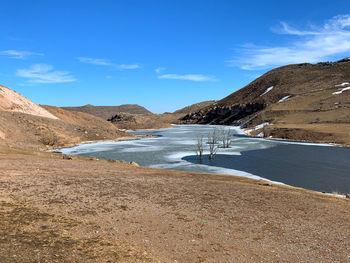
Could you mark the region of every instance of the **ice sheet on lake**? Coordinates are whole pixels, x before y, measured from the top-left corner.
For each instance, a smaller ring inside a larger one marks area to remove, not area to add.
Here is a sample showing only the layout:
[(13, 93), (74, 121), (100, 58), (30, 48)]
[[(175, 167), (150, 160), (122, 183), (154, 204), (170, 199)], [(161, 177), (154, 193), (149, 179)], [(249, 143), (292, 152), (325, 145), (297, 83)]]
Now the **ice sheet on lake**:
[[(237, 127), (227, 126), (205, 125), (174, 125), (174, 129), (167, 129), (150, 131), (138, 132), (140, 134), (160, 136), (155, 138), (144, 138), (131, 141), (109, 142), (83, 144), (70, 148), (62, 149), (61, 152), (68, 154), (80, 154), (97, 157), (97, 158), (114, 159), (129, 161), (134, 161), (143, 166), (171, 169), (194, 172), (213, 173), (218, 174), (237, 175), (257, 179), (264, 179), (257, 175), (243, 171), (232, 169), (218, 167), (210, 165), (198, 164), (184, 160), (184, 157), (196, 155), (196, 150), (197, 136), (202, 134), (204, 141), (204, 158), (208, 158), (209, 150), (209, 146), (206, 142), (208, 133), (212, 132), (217, 127), (219, 136), (222, 129), (232, 129), (231, 148), (221, 148), (219, 139), (217, 155), (241, 156), (246, 151), (267, 149), (282, 144), (295, 144), (325, 146), (331, 146), (326, 144), (318, 144), (271, 140), (241, 136), (243, 130)], [(270, 123), (266, 122), (255, 127), (254, 129), (261, 129)]]

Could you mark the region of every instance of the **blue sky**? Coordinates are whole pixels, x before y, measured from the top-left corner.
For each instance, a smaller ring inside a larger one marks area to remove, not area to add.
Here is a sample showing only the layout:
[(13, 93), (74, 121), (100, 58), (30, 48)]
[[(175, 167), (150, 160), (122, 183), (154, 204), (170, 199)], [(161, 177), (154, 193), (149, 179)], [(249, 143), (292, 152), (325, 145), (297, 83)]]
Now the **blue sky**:
[(284, 64), (335, 60), (350, 56), (350, 4), (348, 0), (330, 0), (238, 1), (144, 0), (106, 1), (70, 0), (34, 1), (5, 0), (1, 2), (0, 45), (0, 83), (15, 90), (38, 103), (60, 106), (73, 106), (89, 104), (100, 105), (117, 105), (129, 103), (137, 103), (156, 113), (175, 110), (187, 105), (209, 99), (220, 99), (239, 89), (270, 69)]

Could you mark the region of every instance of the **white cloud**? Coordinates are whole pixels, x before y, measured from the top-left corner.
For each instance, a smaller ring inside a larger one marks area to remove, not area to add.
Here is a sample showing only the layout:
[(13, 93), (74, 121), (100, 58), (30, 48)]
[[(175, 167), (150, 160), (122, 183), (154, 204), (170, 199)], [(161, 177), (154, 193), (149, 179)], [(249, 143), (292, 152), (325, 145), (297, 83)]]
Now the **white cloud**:
[(155, 72), (158, 74), (165, 70), (165, 68), (161, 67), (159, 67), (155, 69)]
[(116, 68), (121, 69), (137, 69), (141, 67), (137, 64), (122, 64), (120, 65), (116, 65), (115, 64)]
[(5, 51), (0, 51), (0, 54), (3, 55), (8, 56), (15, 59), (24, 59), (30, 56), (43, 56), (43, 54), (41, 53), (31, 52), (27, 51), (9, 50), (3, 50)]
[(28, 69), (18, 69), (16, 73), (16, 75), (24, 78), (28, 78), (30, 82), (39, 83), (56, 83), (73, 82), (77, 80), (75, 78), (71, 76), (69, 72), (61, 71), (53, 71), (53, 67), (51, 65), (43, 64), (34, 64)]
[(78, 57), (79, 61), (85, 63), (97, 65), (108, 66), (113, 66), (115, 65), (107, 60), (103, 59), (99, 59), (84, 57)]
[(186, 74), (182, 75), (176, 74), (166, 74), (158, 76), (159, 79), (169, 79), (184, 80), (188, 80), (197, 82), (212, 81), (216, 81), (216, 79), (215, 78), (211, 76), (207, 76), (199, 74)]
[(310, 63), (325, 61), (336, 55), (341, 55), (348, 56), (345, 52), (350, 52), (350, 15), (339, 15), (327, 20), (322, 27), (317, 27), (313, 26), (310, 30), (302, 30), (296, 29), (283, 22), (277, 33), (298, 37), (297, 41), (294, 40), (289, 46), (276, 46), (264, 47), (253, 45), (245, 45), (237, 51), (241, 54), (228, 61), (231, 66), (239, 66), (243, 69), (251, 70), (267, 68), (289, 64), (309, 62)]
[(78, 60), (81, 62), (95, 65), (104, 66), (109, 66), (113, 67), (117, 69), (136, 69), (140, 68), (140, 65), (136, 64), (117, 64), (113, 63), (108, 60), (104, 59), (100, 59), (85, 57), (78, 57)]

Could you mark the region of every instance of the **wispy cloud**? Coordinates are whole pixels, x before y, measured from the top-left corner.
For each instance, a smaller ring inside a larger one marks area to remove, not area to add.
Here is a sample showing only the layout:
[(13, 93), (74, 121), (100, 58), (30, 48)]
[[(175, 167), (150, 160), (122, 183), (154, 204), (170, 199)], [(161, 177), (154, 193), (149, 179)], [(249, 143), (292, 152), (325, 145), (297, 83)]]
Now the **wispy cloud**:
[(118, 65), (115, 65), (116, 68), (121, 69), (136, 69), (140, 68), (140, 65), (136, 64), (122, 64)]
[(117, 69), (136, 69), (140, 68), (140, 65), (136, 64), (119, 64), (113, 63), (106, 59), (100, 59), (85, 57), (78, 57), (78, 60), (83, 63), (86, 63), (101, 66), (108, 66), (113, 67)]
[(210, 76), (207, 76), (199, 74), (186, 74), (182, 75), (176, 74), (166, 74), (158, 76), (159, 79), (169, 79), (184, 80), (188, 80), (198, 82), (213, 81), (217, 81), (214, 77)]
[(77, 80), (72, 76), (71, 76), (69, 72), (61, 71), (54, 71), (52, 66), (51, 65), (43, 64), (34, 64), (28, 69), (18, 69), (16, 73), (16, 75), (24, 78), (28, 78), (30, 82), (39, 83), (56, 83), (73, 82)]
[(113, 66), (115, 65), (107, 60), (103, 59), (98, 59), (86, 57), (78, 57), (78, 60), (81, 62), (95, 65), (106, 66)]
[(166, 69), (162, 67), (159, 67), (155, 69), (155, 71), (158, 75), (159, 74)]
[(43, 56), (43, 54), (41, 53), (31, 52), (27, 51), (9, 50), (2, 50), (4, 51), (0, 51), (0, 54), (3, 55), (7, 56), (11, 58), (18, 59), (25, 59), (29, 57), (30, 56)]
[(234, 56), (232, 60), (228, 61), (232, 66), (239, 66), (243, 69), (251, 70), (267, 68), (288, 64), (308, 62), (312, 63), (329, 60), (332, 56), (341, 55), (350, 52), (350, 15), (339, 15), (327, 20), (322, 27), (313, 26), (307, 30), (301, 30), (291, 27), (286, 23), (282, 22), (279, 28), (273, 32), (280, 34), (290, 35), (299, 38), (286, 46), (273, 46), (265, 47), (254, 45), (246, 45), (236, 51), (241, 55)]

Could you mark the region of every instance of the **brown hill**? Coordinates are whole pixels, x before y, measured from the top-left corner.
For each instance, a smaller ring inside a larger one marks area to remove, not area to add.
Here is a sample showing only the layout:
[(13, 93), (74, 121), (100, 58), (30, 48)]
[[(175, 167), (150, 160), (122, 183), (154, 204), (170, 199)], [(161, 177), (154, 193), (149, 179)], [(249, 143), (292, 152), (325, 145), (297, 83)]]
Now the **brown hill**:
[(68, 145), (72, 145), (86, 141), (111, 140), (115, 140), (122, 137), (131, 137), (133, 136), (121, 131), (108, 122), (96, 117), (83, 113), (71, 113), (51, 106), (50, 110), (53, 114), (60, 110), (60, 116), (64, 119), (68, 119), (68, 121), (62, 120), (57, 120), (31, 115), (15, 112), (0, 111), (0, 144), (6, 144), (12, 147), (20, 148), (37, 149), (53, 148)]
[(187, 114), (198, 111), (215, 103), (216, 102), (218, 102), (215, 100), (208, 100), (210, 101), (205, 101), (193, 104), (185, 107), (174, 112), (176, 114)]
[[(350, 60), (345, 59), (340, 61), (314, 64), (300, 64), (284, 66), (270, 71), (252, 82), (243, 88), (212, 105), (196, 112), (186, 115), (182, 120), (188, 123), (204, 123), (238, 125), (253, 128), (251, 132), (253, 135), (265, 133), (262, 135), (291, 139), (324, 142), (332, 142), (350, 145), (350, 140), (348, 132), (350, 128), (350, 91), (346, 88), (350, 87)], [(270, 123), (263, 128), (255, 126), (262, 123)]]
[(53, 115), (38, 105), (21, 95), (13, 90), (1, 85), (0, 86), (0, 111), (17, 112), (43, 117), (54, 119), (57, 119), (57, 117)]
[(116, 114), (120, 112), (128, 113), (133, 114), (153, 114), (145, 108), (139, 105), (135, 104), (126, 104), (118, 106), (96, 106), (89, 104), (84, 106), (78, 107), (62, 107), (63, 109), (71, 111), (75, 111), (87, 113), (101, 118), (105, 120), (109, 119), (110, 118)]
[(0, 144), (18, 148), (39, 149), (75, 144), (85, 141), (108, 140), (114, 140), (123, 137), (134, 137), (122, 131), (121, 131), (114, 125), (100, 118), (84, 113), (67, 111), (60, 108), (49, 106), (39, 106), (33, 102), (25, 98), (11, 89), (1, 86), (0, 109)]

